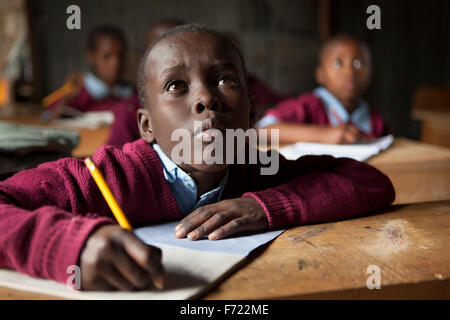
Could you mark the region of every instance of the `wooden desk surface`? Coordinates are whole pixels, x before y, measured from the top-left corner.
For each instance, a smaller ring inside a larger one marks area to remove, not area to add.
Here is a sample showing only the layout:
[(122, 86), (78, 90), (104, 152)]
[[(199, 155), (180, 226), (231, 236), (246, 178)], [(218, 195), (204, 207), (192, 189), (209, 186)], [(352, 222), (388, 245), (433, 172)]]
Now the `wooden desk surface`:
[(386, 174), (391, 180), (396, 191), (396, 197), (395, 204), (403, 204), (446, 200), (450, 200), (450, 149), (420, 142), (404, 138), (395, 138), (393, 145), (387, 150), (376, 156), (366, 161)]
[[(208, 299), (286, 299), (309, 298), (379, 299), (402, 298), (450, 298), (450, 207), (450, 201), (392, 207), (385, 213), (344, 221), (292, 228), (280, 236), (258, 257), (234, 274), (204, 298)], [(368, 290), (367, 285), (368, 276), (367, 268), (372, 265), (380, 267), (381, 281), (381, 289)]]
[[(450, 298), (450, 201), (391, 207), (384, 213), (343, 221), (296, 227), (288, 230), (274, 241), (259, 255), (228, 278), (203, 298), (208, 299), (357, 299), (385, 299)], [(0, 287), (0, 299), (47, 299), (53, 297)], [(367, 289), (367, 278), (372, 275), (367, 272), (367, 268), (372, 265), (380, 267), (380, 279), (381, 289)]]

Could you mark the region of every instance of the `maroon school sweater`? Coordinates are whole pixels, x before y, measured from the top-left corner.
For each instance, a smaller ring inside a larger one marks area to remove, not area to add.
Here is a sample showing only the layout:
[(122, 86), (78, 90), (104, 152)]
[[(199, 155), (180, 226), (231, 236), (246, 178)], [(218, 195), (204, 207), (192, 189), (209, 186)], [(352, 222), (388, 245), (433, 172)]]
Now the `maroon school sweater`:
[[(67, 105), (83, 112), (94, 111), (102, 111), (109, 110), (113, 109), (116, 105), (120, 105), (128, 103), (135, 103), (137, 100), (137, 93), (135, 93), (128, 98), (121, 98), (113, 96), (109, 96), (98, 100), (92, 97), (87, 90), (85, 86), (83, 86), (80, 91), (78, 95), (67, 101)], [(61, 101), (61, 98), (50, 105), (48, 108), (51, 109), (55, 108)]]
[[(68, 101), (67, 105), (83, 112), (94, 111), (111, 111), (114, 115), (114, 121), (111, 127), (110, 134), (106, 143), (115, 147), (121, 148), (126, 143), (134, 141), (140, 138), (140, 134), (138, 129), (136, 112), (140, 107), (138, 96), (136, 92), (128, 98), (121, 98), (110, 96), (103, 99), (97, 100), (92, 97), (84, 86), (83, 86), (79, 94), (75, 97)], [(54, 108), (59, 104), (61, 100), (58, 100), (48, 107), (50, 109)]]
[[(326, 109), (321, 99), (313, 93), (307, 93), (295, 98), (288, 99), (279, 103), (276, 107), (267, 111), (265, 115), (273, 115), (283, 122), (300, 123), (313, 124), (326, 126), (330, 126), (330, 124)], [(381, 115), (372, 109), (371, 109), (370, 114), (372, 130), (370, 134), (363, 134), (372, 138), (376, 138), (384, 136), (390, 133), (390, 130), (386, 123)]]
[[(50, 162), (33, 169), (23, 171), (0, 183), (0, 267), (9, 267), (29, 275), (65, 282), (69, 275), (66, 271), (69, 265), (79, 265), (79, 258), (87, 239), (94, 230), (103, 225), (115, 223), (109, 208), (83, 161), (71, 158), (66, 158), (54, 162)], [(303, 224), (349, 218), (389, 204), (395, 199), (394, 189), (389, 179), (383, 174), (367, 164), (344, 158), (337, 159), (329, 156), (304, 156), (293, 162), (280, 157), (280, 165), (278, 173), (272, 176), (260, 176), (260, 165), (230, 165), (229, 178), (222, 198), (252, 197), (264, 208), (271, 229)], [(161, 221), (178, 220), (183, 217), (163, 173), (163, 168), (156, 151), (141, 138), (133, 143), (126, 144), (122, 150), (109, 146), (103, 146), (95, 154), (93, 158), (134, 228)]]

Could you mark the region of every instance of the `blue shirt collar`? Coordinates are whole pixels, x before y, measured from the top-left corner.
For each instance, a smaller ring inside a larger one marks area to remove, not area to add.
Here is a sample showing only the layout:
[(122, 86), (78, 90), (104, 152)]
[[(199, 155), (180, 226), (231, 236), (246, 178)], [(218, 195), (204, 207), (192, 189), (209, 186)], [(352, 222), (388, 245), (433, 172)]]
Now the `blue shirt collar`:
[(371, 128), (370, 109), (366, 101), (361, 99), (357, 108), (350, 115), (346, 109), (338, 99), (324, 87), (319, 87), (314, 90), (314, 94), (322, 100), (325, 106), (328, 117), (331, 125), (335, 126), (339, 125), (341, 120), (344, 124), (345, 123), (351, 122), (360, 130), (366, 133), (371, 133)]
[(197, 187), (195, 182), (192, 177), (175, 164), (162, 150), (157, 143), (152, 144), (162, 163), (165, 178), (169, 183), (180, 210), (185, 214), (187, 214), (198, 207), (217, 202), (221, 200), (223, 191), (228, 179), (228, 168), (225, 175), (219, 183), (217, 187), (201, 195), (199, 200), (197, 202)]
[(133, 88), (126, 84), (117, 83), (111, 88), (104, 82), (94, 74), (91, 72), (87, 72), (84, 79), (84, 85), (89, 94), (96, 100), (100, 100), (106, 98), (111, 95), (112, 95), (118, 98), (125, 99), (130, 97), (133, 93)]

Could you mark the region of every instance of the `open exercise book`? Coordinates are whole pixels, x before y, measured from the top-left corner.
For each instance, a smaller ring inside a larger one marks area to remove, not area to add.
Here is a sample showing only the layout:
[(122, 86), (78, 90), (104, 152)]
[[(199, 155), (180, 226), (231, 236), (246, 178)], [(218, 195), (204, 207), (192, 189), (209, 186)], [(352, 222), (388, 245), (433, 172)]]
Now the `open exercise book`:
[(299, 142), (295, 144), (287, 146), (281, 149), (280, 152), (287, 160), (295, 160), (304, 155), (330, 155), (336, 157), (342, 157), (351, 158), (360, 161), (364, 161), (386, 149), (393, 143), (393, 135), (388, 135), (367, 143), (360, 143), (344, 145), (335, 145), (319, 143)]
[[(211, 241), (206, 238), (201, 240), (193, 241), (175, 238), (174, 231), (177, 222), (162, 224), (136, 229), (135, 234), (146, 243), (157, 246), (162, 249), (163, 256), (162, 260), (166, 271), (165, 289), (134, 292), (85, 292), (72, 289), (64, 284), (49, 280), (33, 278), (11, 270), (0, 269), (0, 286), (54, 296), (72, 299), (165, 299), (173, 300), (198, 298), (209, 290), (217, 283), (242, 263), (250, 252), (280, 235), (285, 230), (280, 230), (233, 237), (221, 240)], [(68, 273), (68, 277), (72, 274)]]

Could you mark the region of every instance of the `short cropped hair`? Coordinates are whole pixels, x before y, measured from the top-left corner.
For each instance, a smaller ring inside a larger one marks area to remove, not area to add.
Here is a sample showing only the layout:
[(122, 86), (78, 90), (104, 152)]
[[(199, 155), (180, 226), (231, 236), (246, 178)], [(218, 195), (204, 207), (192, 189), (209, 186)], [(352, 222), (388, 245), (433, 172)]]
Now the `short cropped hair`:
[(333, 45), (340, 42), (349, 41), (358, 44), (363, 51), (368, 55), (368, 56), (370, 60), (371, 55), (370, 50), (367, 44), (359, 39), (351, 35), (347, 34), (339, 34), (328, 39), (322, 44), (319, 50), (318, 61), (319, 67), (322, 63), (323, 57), (326, 51)]
[(103, 25), (95, 27), (90, 33), (89, 33), (87, 45), (87, 50), (90, 52), (94, 52), (97, 48), (99, 38), (104, 37), (113, 37), (119, 40), (122, 44), (123, 44), (124, 50), (126, 46), (126, 42), (125, 37), (122, 31), (117, 27), (110, 25)]
[(202, 24), (194, 23), (190, 23), (175, 27), (171, 29), (164, 34), (149, 45), (141, 59), (138, 69), (137, 78), (137, 88), (140, 101), (142, 107), (146, 107), (147, 98), (146, 89), (146, 84), (148, 80), (147, 67), (147, 63), (148, 57), (152, 50), (159, 42), (163, 40), (179, 34), (186, 33), (206, 33), (215, 35), (225, 42), (229, 46), (235, 50), (238, 54), (242, 64), (245, 77), (247, 77), (247, 73), (245, 64), (244, 59), (239, 49), (223, 34), (217, 30)]

